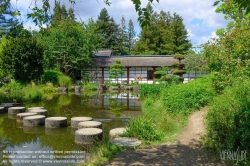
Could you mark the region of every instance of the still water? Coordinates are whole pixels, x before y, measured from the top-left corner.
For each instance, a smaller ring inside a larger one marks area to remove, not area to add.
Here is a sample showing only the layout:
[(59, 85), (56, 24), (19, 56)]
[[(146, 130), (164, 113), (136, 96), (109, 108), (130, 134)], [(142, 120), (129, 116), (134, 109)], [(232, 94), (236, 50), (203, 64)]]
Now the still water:
[[(38, 165), (48, 166), (53, 165), (75, 165), (82, 162), (88, 154), (88, 151), (91, 146), (86, 147), (75, 143), (74, 140), (74, 134), (75, 130), (70, 127), (59, 129), (48, 129), (43, 126), (41, 127), (35, 127), (29, 128), (24, 126), (16, 121), (15, 116), (11, 116), (6, 113), (4, 114), (0, 114), (0, 165), (11, 165), (15, 166)], [(108, 138), (108, 134), (111, 129), (119, 127), (124, 127), (131, 117), (135, 117), (141, 114), (141, 107), (138, 94), (133, 94), (132, 92), (116, 93), (102, 93), (98, 92), (88, 92), (77, 94), (70, 93), (68, 94), (58, 94), (51, 96), (47, 96), (45, 100), (37, 103), (22, 104), (21, 106), (25, 106), (26, 110), (31, 107), (39, 107), (41, 106), (48, 110), (48, 117), (57, 116), (62, 116), (67, 117), (68, 123), (69, 124), (72, 117), (83, 116), (91, 117), (95, 120), (101, 121), (103, 126), (103, 132), (104, 138)]]

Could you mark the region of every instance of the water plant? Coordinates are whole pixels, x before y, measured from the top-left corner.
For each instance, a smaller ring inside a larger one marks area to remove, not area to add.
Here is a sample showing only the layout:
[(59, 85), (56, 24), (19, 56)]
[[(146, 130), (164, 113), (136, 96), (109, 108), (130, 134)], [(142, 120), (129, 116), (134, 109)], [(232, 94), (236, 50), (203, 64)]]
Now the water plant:
[(71, 82), (71, 78), (65, 75), (61, 75), (59, 76), (58, 77), (58, 82), (61, 87), (68, 87), (69, 86)]

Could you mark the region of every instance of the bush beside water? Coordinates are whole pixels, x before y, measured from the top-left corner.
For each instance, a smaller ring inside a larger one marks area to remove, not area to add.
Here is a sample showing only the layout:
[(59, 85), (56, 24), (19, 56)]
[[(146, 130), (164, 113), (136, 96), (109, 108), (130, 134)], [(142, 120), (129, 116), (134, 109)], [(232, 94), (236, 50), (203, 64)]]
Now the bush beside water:
[[(250, 126), (249, 128), (250, 120), (250, 79), (246, 79), (243, 81), (235, 81), (232, 87), (225, 89), (223, 94), (215, 98), (213, 102), (211, 102), (209, 111), (206, 117), (207, 129), (207, 133), (204, 139), (204, 144), (208, 147), (214, 149), (218, 153), (223, 150), (235, 151), (239, 148), (241, 150), (245, 150), (250, 151), (250, 145), (249, 143), (250, 139)], [(242, 165), (250, 165), (249, 160), (248, 163), (249, 164), (243, 163), (247, 161), (243, 161)]]

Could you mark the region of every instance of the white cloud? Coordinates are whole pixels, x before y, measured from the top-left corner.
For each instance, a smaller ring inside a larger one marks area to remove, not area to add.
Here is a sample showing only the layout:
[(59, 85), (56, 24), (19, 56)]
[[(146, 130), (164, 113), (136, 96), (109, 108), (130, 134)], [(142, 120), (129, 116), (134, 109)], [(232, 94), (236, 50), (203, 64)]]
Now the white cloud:
[[(183, 22), (185, 26), (189, 33), (189, 38), (194, 45), (200, 44), (210, 38), (213, 34), (216, 29), (226, 27), (227, 21), (224, 19), (222, 14), (215, 13), (215, 7), (212, 6), (214, 1), (208, 0), (170, 0), (160, 0), (160, 4), (154, 1), (153, 6), (155, 11), (159, 12), (162, 10), (167, 12), (170, 11), (171, 15), (175, 12), (183, 18)], [(101, 9), (105, 7), (108, 11), (109, 15), (113, 17), (118, 25), (121, 21), (120, 22), (123, 14), (128, 24), (129, 19), (132, 19), (136, 30), (138, 32), (140, 28), (137, 20), (138, 16), (135, 11), (133, 3), (129, 0), (110, 0), (111, 4), (110, 7), (104, 4), (103, 0), (75, 0), (76, 4), (74, 6), (68, 2), (70, 0), (60, 0), (61, 4), (65, 4), (68, 8), (70, 7), (74, 7), (75, 13), (77, 18), (82, 20), (83, 22), (87, 22), (89, 18), (97, 19)], [(34, 5), (34, 0), (10, 0), (14, 5), (23, 12), (31, 12), (29, 7), (33, 3)], [(148, 0), (141, 0), (142, 7), (146, 7)], [(32, 23), (28, 21), (24, 26), (33, 28)], [(195, 19), (202, 21), (195, 24), (191, 21)], [(54, 0), (49, 0), (52, 5), (54, 5)], [(25, 14), (23, 20), (26, 20)], [(42, 1), (36, 0), (40, 3)]]

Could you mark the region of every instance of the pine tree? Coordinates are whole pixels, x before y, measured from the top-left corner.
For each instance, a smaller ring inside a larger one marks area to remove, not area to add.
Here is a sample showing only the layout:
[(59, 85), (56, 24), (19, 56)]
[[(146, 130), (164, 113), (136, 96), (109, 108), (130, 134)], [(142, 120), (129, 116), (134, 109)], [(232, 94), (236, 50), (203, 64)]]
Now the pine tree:
[(124, 16), (122, 16), (120, 27), (120, 32), (119, 41), (121, 42), (119, 42), (121, 50), (121, 54), (123, 55), (127, 55), (129, 51), (128, 44), (128, 31), (126, 26), (126, 22)]
[(128, 29), (128, 46), (129, 52), (131, 52), (133, 47), (134, 47), (136, 34), (133, 23), (132, 19), (129, 20)]
[(108, 11), (104, 8), (103, 8), (100, 13), (96, 22), (97, 29), (97, 33), (102, 36), (101, 44), (101, 48), (106, 49), (111, 49), (113, 55), (118, 55), (122, 53), (121, 43), (121, 40), (119, 39), (120, 33), (120, 29), (118, 24), (116, 24), (113, 18), (109, 16)]
[(13, 28), (18, 25), (18, 20), (15, 18), (11, 7), (10, 0), (2, 0), (0, 3), (0, 36), (7, 35), (8, 32)]
[(173, 50), (175, 54), (177, 53), (184, 54), (190, 49), (192, 45), (188, 39), (188, 33), (184, 26), (182, 17), (175, 13), (174, 13), (171, 24), (171, 29), (173, 40)]

